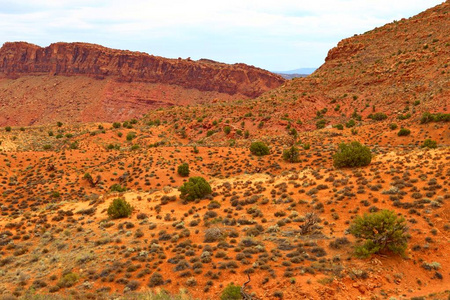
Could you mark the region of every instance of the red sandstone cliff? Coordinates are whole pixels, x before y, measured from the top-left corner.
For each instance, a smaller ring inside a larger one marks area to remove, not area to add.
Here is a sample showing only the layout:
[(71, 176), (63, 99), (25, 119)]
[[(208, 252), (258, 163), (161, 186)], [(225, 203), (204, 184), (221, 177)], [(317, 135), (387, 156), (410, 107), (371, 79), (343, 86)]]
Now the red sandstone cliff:
[(97, 45), (82, 43), (56, 43), (44, 48), (24, 42), (7, 42), (0, 50), (0, 72), (4, 73), (10, 77), (47, 74), (68, 76), (79, 75), (101, 78), (108, 77), (116, 77), (119, 81), (132, 82), (138, 82), (159, 83), (179, 86), (190, 89), (197, 89), (201, 91), (213, 91), (232, 95), (239, 94), (249, 97), (256, 97), (264, 92), (279, 86), (285, 81), (282, 77), (261, 69), (243, 64), (237, 64), (231, 65), (205, 60), (194, 61), (181, 59), (168, 59), (143, 53), (111, 49)]

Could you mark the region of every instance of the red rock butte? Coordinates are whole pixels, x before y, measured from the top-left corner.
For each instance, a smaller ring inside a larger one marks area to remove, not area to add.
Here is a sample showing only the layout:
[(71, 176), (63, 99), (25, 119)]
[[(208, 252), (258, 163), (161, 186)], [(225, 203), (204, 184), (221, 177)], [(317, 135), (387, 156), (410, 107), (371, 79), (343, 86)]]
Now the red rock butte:
[(0, 50), (0, 71), (11, 76), (19, 76), (25, 74), (45, 74), (71, 76), (76, 75), (90, 76), (101, 78), (112, 75), (122, 81), (131, 82), (139, 82), (162, 83), (197, 89), (201, 91), (214, 91), (231, 95), (240, 94), (249, 97), (256, 97), (264, 92), (279, 86), (284, 82), (283, 78), (270, 72), (255, 67), (242, 64), (236, 64), (230, 65), (203, 59), (195, 62), (189, 59), (169, 59), (150, 55), (145, 53), (111, 49), (99, 45), (82, 43), (56, 43), (44, 48), (26, 42), (6, 42)]

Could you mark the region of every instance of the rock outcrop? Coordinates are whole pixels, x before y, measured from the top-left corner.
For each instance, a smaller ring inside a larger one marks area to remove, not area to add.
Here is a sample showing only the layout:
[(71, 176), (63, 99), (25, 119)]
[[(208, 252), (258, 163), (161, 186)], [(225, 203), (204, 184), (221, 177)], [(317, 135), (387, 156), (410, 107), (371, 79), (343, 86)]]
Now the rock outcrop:
[(44, 48), (24, 42), (6, 42), (0, 50), (0, 71), (12, 79), (25, 75), (40, 75), (45, 74), (71, 76), (77, 75), (88, 76), (100, 79), (107, 77), (113, 77), (122, 82), (138, 82), (159, 83), (179, 86), (190, 89), (197, 89), (201, 91), (212, 91), (233, 95), (238, 94), (248, 97), (255, 97), (269, 90), (279, 86), (285, 81), (282, 77), (261, 69), (243, 64), (236, 64), (230, 65), (203, 59), (198, 61), (193, 61), (189, 59), (169, 59), (155, 56), (140, 52), (117, 50), (93, 44), (79, 43), (56, 43)]

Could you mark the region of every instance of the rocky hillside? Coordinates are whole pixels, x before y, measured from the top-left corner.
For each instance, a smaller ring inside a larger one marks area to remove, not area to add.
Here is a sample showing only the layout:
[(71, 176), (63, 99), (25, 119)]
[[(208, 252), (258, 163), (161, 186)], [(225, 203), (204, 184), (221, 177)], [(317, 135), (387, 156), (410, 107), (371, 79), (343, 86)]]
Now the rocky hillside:
[[(343, 40), (334, 48), (330, 50), (325, 63), (315, 72), (307, 77), (290, 80), (278, 88), (267, 92), (255, 99), (225, 103), (219, 102), (198, 107), (197, 111), (202, 111), (202, 123), (197, 122), (199, 115), (194, 113), (192, 108), (188, 109), (181, 107), (176, 109), (178, 114), (182, 115), (181, 120), (192, 120), (186, 127), (187, 134), (194, 139), (215, 137), (215, 135), (209, 136), (206, 129), (213, 130), (215, 121), (227, 115), (228, 124), (239, 139), (243, 126), (256, 136), (282, 135), (287, 132), (293, 133), (335, 126), (339, 128), (351, 128), (359, 126), (366, 122), (373, 123), (385, 118), (390, 122), (403, 126), (418, 124), (423, 112), (448, 113), (450, 109), (450, 39), (447, 33), (450, 32), (450, 3), (446, 2), (411, 18), (391, 23), (363, 34)], [(169, 123), (174, 119), (174, 111), (169, 113), (155, 112), (149, 113), (149, 119), (158, 118)], [(377, 116), (378, 120), (371, 120), (370, 115)]]
[[(0, 84), (1, 113), (0, 125), (25, 125), (49, 122), (53, 118), (61, 118), (68, 121), (110, 121), (141, 115), (152, 108), (170, 105), (210, 102), (217, 98), (225, 100), (255, 97), (269, 90), (279, 86), (285, 81), (282, 77), (261, 69), (243, 64), (228, 65), (204, 59), (197, 61), (186, 59), (168, 59), (143, 53), (110, 49), (97, 45), (81, 43), (56, 43), (44, 48), (24, 42), (4, 43), (0, 51)], [(55, 113), (55, 107), (63, 107), (67, 115)], [(35, 109), (41, 113), (30, 115)], [(113, 106), (105, 111), (104, 106)], [(25, 110), (26, 116), (19, 117)], [(132, 85), (139, 85), (138, 89)]]
[(402, 19), (365, 33), (342, 40), (338, 45), (329, 51), (326, 61), (317, 71), (307, 78), (299, 78), (289, 82), (275, 93), (270, 92), (278, 99), (307, 98), (313, 97), (325, 107), (334, 108), (339, 105), (340, 109), (329, 109), (328, 116), (341, 116), (344, 112), (348, 117), (356, 107), (364, 117), (376, 111), (389, 114), (387, 115), (419, 112), (428, 110), (435, 111), (444, 111), (449, 108), (450, 90), (450, 2), (448, 1), (408, 19)]

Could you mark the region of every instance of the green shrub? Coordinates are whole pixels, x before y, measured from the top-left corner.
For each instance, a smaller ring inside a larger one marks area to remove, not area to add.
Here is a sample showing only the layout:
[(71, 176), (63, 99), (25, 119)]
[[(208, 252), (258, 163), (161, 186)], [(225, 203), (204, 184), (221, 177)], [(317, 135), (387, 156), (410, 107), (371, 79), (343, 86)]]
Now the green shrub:
[(71, 287), (77, 282), (79, 278), (78, 274), (70, 272), (70, 273), (65, 274), (60, 280), (57, 285), (58, 287), (62, 288)]
[(321, 119), (317, 121), (316, 124), (316, 128), (319, 129), (325, 128), (326, 124), (327, 123), (325, 119)]
[(333, 165), (338, 168), (347, 167), (353, 167), (366, 166), (370, 164), (372, 157), (371, 153), (369, 148), (363, 145), (356, 141), (354, 141), (348, 144), (343, 143), (339, 144), (337, 152), (333, 156)]
[(259, 141), (255, 142), (253, 142), (250, 147), (250, 151), (253, 155), (260, 156), (268, 155), (269, 154), (269, 150), (268, 146), (264, 143)]
[(58, 121), (57, 124), (58, 127), (62, 127), (63, 123)]
[(391, 123), (389, 126), (390, 129), (392, 130), (396, 130), (398, 127), (399, 126), (395, 123)]
[(180, 176), (184, 177), (188, 177), (190, 173), (189, 167), (188, 163), (184, 163), (180, 165), (179, 164), (177, 171)]
[(231, 283), (227, 285), (227, 286), (223, 291), (220, 297), (221, 300), (238, 300), (242, 299), (241, 290), (240, 286), (236, 286), (232, 283)]
[(283, 151), (283, 158), (284, 160), (289, 162), (294, 163), (299, 161), (299, 150), (297, 147), (293, 146), (292, 147)]
[(133, 140), (136, 136), (136, 133), (134, 132), (129, 132), (126, 137), (126, 140), (129, 141)]
[(197, 199), (200, 199), (204, 197), (212, 192), (211, 187), (207, 181), (204, 178), (200, 177), (191, 177), (188, 182), (186, 182), (178, 189), (181, 193), (180, 197), (185, 200), (188, 201), (193, 201)]
[(356, 254), (361, 257), (366, 257), (372, 254), (383, 252), (387, 250), (397, 254), (403, 254), (407, 246), (407, 231), (406, 220), (402, 217), (398, 217), (394, 211), (382, 210), (377, 212), (369, 214), (364, 214), (364, 217), (359, 216), (354, 220), (349, 229), (350, 233), (356, 237), (365, 240), (365, 243), (356, 247)]
[(69, 147), (71, 149), (78, 149), (79, 145), (77, 141), (75, 141), (71, 143), (70, 142)]
[(304, 143), (303, 146), (304, 151), (305, 150), (309, 150), (311, 146), (310, 143)]
[(405, 128), (401, 128), (398, 133), (398, 136), (406, 136), (410, 135), (411, 131), (410, 130)]
[(405, 120), (410, 118), (412, 116), (410, 115), (412, 114), (408, 113), (404, 115), (399, 115), (397, 118), (400, 120)]
[(109, 216), (113, 219), (122, 218), (127, 217), (131, 215), (133, 209), (131, 205), (124, 199), (122, 198), (115, 198), (108, 208), (107, 212)]
[(5, 129), (6, 132), (11, 132), (11, 128), (12, 130), (11, 126), (6, 126)]
[(338, 125), (333, 126), (339, 130), (343, 130), (344, 128), (345, 127), (341, 124), (336, 124)]
[(208, 137), (212, 136), (215, 132), (214, 130), (208, 130), (206, 136)]
[(431, 149), (437, 148), (437, 142), (433, 140), (429, 139), (426, 139), (423, 143), (421, 147), (424, 148), (433, 148)]
[(112, 124), (113, 128), (117, 128), (116, 129), (121, 127), (121, 123), (117, 122), (115, 122)]
[(227, 134), (228, 135), (231, 131), (231, 127), (229, 126), (225, 126), (223, 130), (224, 130), (225, 134)]
[(350, 128), (355, 126), (356, 124), (356, 122), (352, 119), (350, 120), (344, 125), (348, 128)]
[(450, 122), (450, 114), (446, 114), (440, 113), (433, 114), (429, 112), (425, 112), (422, 116), (419, 123), (424, 124), (432, 122)]
[(113, 192), (124, 192), (128, 189), (125, 187), (123, 187), (119, 184), (114, 184), (110, 187), (110, 191)]
[(379, 121), (387, 119), (387, 115), (386, 114), (381, 112), (376, 112), (378, 113), (370, 114), (368, 117), (373, 120)]

